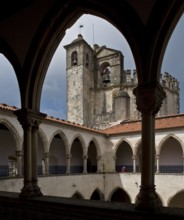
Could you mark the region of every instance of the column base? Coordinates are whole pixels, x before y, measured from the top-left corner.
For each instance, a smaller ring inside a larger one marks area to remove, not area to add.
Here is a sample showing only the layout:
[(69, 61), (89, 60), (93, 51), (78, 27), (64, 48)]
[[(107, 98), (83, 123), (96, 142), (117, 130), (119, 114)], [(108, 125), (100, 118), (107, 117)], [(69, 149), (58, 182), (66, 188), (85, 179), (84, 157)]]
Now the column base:
[(19, 193), (19, 198), (25, 198), (38, 197), (43, 196), (43, 195), (39, 187), (38, 186), (33, 184), (34, 183), (30, 183), (25, 185), (24, 186), (21, 191), (20, 195)]
[(155, 191), (155, 187), (154, 185), (152, 186), (141, 186), (140, 192), (139, 193), (137, 197), (136, 204), (135, 202), (136, 208), (137, 210), (154, 211), (159, 210), (161, 206), (161, 202), (158, 196)]

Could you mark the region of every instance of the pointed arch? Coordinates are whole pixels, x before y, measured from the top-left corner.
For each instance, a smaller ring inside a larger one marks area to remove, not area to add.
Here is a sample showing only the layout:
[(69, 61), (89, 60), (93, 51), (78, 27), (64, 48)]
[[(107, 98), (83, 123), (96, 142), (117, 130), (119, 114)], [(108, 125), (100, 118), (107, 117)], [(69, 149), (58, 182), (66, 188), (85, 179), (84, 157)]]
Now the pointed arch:
[(84, 139), (81, 135), (81, 133), (80, 135), (79, 133), (75, 135), (72, 140), (70, 146), (69, 150), (71, 151), (71, 147), (74, 141), (74, 140), (78, 139), (80, 142), (82, 147), (83, 155), (86, 155), (87, 149), (87, 147), (86, 147)]
[(184, 145), (182, 141), (179, 137), (174, 134), (168, 134), (167, 136), (162, 139), (158, 146), (157, 151), (157, 155), (161, 155), (160, 154), (161, 149), (164, 144), (169, 138), (173, 138), (179, 142), (181, 147), (182, 147), (183, 155), (184, 153)]
[(76, 191), (72, 196), (71, 198), (76, 199), (84, 199), (83, 195), (78, 191)]
[(21, 79), (20, 78), (22, 75), (22, 70), (21, 65), (19, 61), (17, 56), (12, 48), (5, 40), (0, 37), (0, 53), (3, 54), (8, 61), (12, 67), (14, 71), (17, 81), (18, 89), (20, 100), (20, 107), (21, 105), (22, 99), (21, 94), (20, 83)]
[(117, 187), (113, 189), (109, 196), (108, 200), (114, 202), (118, 202), (131, 203), (131, 199), (132, 200), (130, 196), (123, 188)]
[(15, 150), (21, 151), (22, 149), (23, 140), (18, 133), (16, 128), (8, 121), (4, 119), (0, 119), (0, 124), (2, 124), (6, 127), (8, 128), (8, 129), (11, 133), (12, 134), (16, 144), (16, 148)]
[(97, 152), (97, 156), (101, 156), (101, 149), (99, 143), (95, 137), (93, 137), (89, 140), (88, 147), (86, 148), (90, 148), (89, 147), (90, 142), (94, 142)]
[(62, 174), (66, 173), (66, 157), (69, 150), (68, 149), (68, 141), (66, 137), (62, 131), (60, 130), (56, 130), (52, 135), (52, 139), (50, 139), (49, 152), (49, 173), (54, 174)]
[(133, 162), (132, 158), (133, 154), (132, 148), (130, 144), (127, 140), (123, 139), (121, 139), (116, 145), (115, 150), (116, 166), (116, 171), (119, 172), (132, 172), (133, 170)]
[(183, 171), (183, 150), (182, 145), (183, 145), (181, 141), (177, 136), (170, 134), (169, 134), (162, 140), (159, 146), (158, 152), (159, 160), (159, 171), (162, 173), (182, 173)]
[(67, 138), (63, 132), (64, 131), (58, 130), (54, 132), (51, 137), (48, 143), (48, 147), (50, 150), (50, 145), (53, 139), (56, 135), (59, 135), (63, 142), (65, 147), (66, 154), (69, 154), (69, 142)]
[(131, 142), (124, 138), (123, 138), (119, 140), (116, 144), (114, 148), (115, 156), (116, 154), (116, 153), (120, 145), (124, 142), (125, 142), (131, 147), (132, 155), (133, 153), (133, 148)]
[(101, 189), (100, 191), (97, 187), (93, 192), (90, 197), (90, 200), (104, 200), (104, 196), (102, 192), (101, 193)]
[(83, 160), (83, 156), (87, 154), (85, 153), (84, 152), (84, 141), (81, 135), (76, 135), (72, 142), (71, 148), (70, 150), (71, 160), (70, 158), (71, 168), (71, 172), (74, 173), (82, 173), (84, 168)]

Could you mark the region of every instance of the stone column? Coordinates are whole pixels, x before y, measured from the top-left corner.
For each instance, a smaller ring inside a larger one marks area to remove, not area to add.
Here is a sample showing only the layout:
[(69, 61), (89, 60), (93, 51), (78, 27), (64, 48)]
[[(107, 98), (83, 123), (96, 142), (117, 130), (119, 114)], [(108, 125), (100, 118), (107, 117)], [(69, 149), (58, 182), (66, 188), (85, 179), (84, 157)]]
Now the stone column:
[(70, 154), (66, 155), (66, 174), (70, 174), (71, 173), (70, 168), (70, 164), (71, 154), (69, 155)]
[(156, 172), (157, 174), (160, 173), (160, 169), (159, 166), (160, 168), (159, 163), (159, 155), (156, 155)]
[(184, 155), (182, 155), (183, 163), (183, 174), (184, 172)]
[(133, 164), (133, 173), (136, 173), (136, 156), (132, 156)]
[(23, 152), (18, 150), (16, 151), (17, 161), (17, 175), (18, 177), (22, 177), (22, 158)]
[(97, 173), (101, 173), (102, 171), (101, 161), (102, 157), (101, 156), (97, 156), (96, 158), (97, 162)]
[(159, 110), (161, 106), (162, 102), (165, 97), (165, 93), (163, 89), (159, 83), (154, 84), (147, 84), (136, 87), (133, 92), (136, 97), (137, 109), (141, 112), (142, 116), (142, 157), (141, 180), (141, 184), (140, 191), (137, 197), (136, 205), (136, 209), (149, 210), (153, 210), (158, 209), (159, 205), (158, 198), (155, 191), (154, 177), (155, 147), (155, 115)]
[(37, 140), (37, 136), (38, 128), (39, 124), (43, 118), (47, 115), (32, 110), (30, 109), (21, 109), (14, 112), (23, 128), (24, 136), (24, 141), (23, 145), (24, 153), (24, 185), (19, 196), (22, 198), (26, 198), (38, 196), (41, 196), (42, 194), (37, 184), (37, 149), (38, 145)]
[(114, 170), (112, 170), (112, 172), (116, 172), (116, 162), (117, 158), (115, 154), (112, 158), (114, 161)]
[(45, 152), (44, 154), (45, 164), (45, 171), (44, 175), (49, 175), (49, 152)]
[(87, 155), (83, 155), (83, 173), (87, 173), (87, 160), (88, 156)]

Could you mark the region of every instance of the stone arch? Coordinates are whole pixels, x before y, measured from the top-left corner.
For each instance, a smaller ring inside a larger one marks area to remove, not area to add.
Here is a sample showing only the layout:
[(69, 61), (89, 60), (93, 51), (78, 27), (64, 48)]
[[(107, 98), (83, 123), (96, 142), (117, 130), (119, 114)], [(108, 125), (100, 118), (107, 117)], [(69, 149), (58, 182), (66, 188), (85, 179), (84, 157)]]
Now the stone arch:
[(16, 144), (16, 149), (14, 150), (20, 151), (22, 150), (23, 138), (21, 138), (17, 131), (17, 129), (8, 121), (4, 119), (0, 119), (0, 124), (2, 124), (6, 127), (8, 128), (8, 129), (11, 133), (12, 134)]
[(163, 138), (163, 139), (159, 145), (158, 149), (159, 163), (159, 171), (163, 173), (179, 173), (183, 172), (183, 149), (182, 145), (183, 145), (182, 141), (175, 135), (170, 134)]
[(157, 151), (157, 155), (160, 155), (160, 152), (163, 145), (167, 140), (171, 137), (177, 140), (180, 144), (182, 148), (183, 153), (184, 155), (184, 145), (182, 141), (179, 137), (174, 134), (168, 134), (167, 136), (162, 139), (158, 146)]
[(71, 171), (71, 173), (82, 173), (84, 168), (83, 160), (83, 156), (87, 154), (85, 153), (84, 152), (84, 141), (81, 135), (76, 135), (75, 138), (74, 137), (71, 145), (70, 152), (71, 157), (70, 161), (71, 167), (70, 165)]
[(17, 56), (14, 51), (11, 47), (5, 40), (0, 37), (0, 53), (2, 53), (10, 63), (11, 64), (13, 68), (17, 79), (18, 79), (17, 81), (19, 89), (20, 98), (20, 102), (22, 100), (20, 88), (20, 83), (21, 79), (20, 79), (22, 71), (21, 65), (17, 57)]
[(90, 197), (90, 200), (104, 200), (104, 196), (102, 192), (101, 193), (101, 189), (100, 191), (98, 188), (94, 190)]
[(168, 199), (167, 206), (170, 207), (184, 208), (184, 191), (183, 189), (179, 191), (174, 195)]
[(73, 143), (73, 142), (75, 139), (79, 139), (81, 143), (83, 152), (83, 155), (86, 155), (87, 153), (87, 148), (85, 144), (85, 142), (82, 136), (81, 137), (81, 133), (80, 135), (79, 133), (75, 135), (72, 140), (70, 146), (69, 151), (71, 151), (71, 147)]
[(51, 137), (48, 143), (48, 151), (50, 149), (50, 145), (53, 139), (56, 135), (59, 135), (61, 138), (64, 144), (65, 148), (66, 154), (69, 154), (69, 142), (67, 138), (63, 132), (64, 131), (58, 130), (54, 132)]
[(119, 141), (117, 145), (116, 143), (115, 150), (116, 166), (116, 171), (119, 172), (132, 172), (133, 170), (133, 161), (132, 159), (133, 153), (131, 145), (127, 140), (123, 139)]
[(97, 156), (101, 156), (101, 151), (99, 143), (95, 137), (92, 137), (89, 141), (88, 146), (88, 148), (90, 143), (92, 140), (95, 144), (95, 145), (97, 152)]
[[(54, 174), (61, 174), (66, 173), (66, 155), (68, 155), (68, 141), (66, 137), (62, 131), (60, 130), (58, 130), (53, 133), (52, 138), (50, 142), (49, 149), (49, 173)], [(53, 145), (53, 149), (52, 147)]]
[(77, 191), (72, 195), (73, 196), (70, 198), (76, 199), (84, 199), (83, 195), (81, 193)]
[(131, 203), (131, 198), (129, 194), (122, 188), (118, 187), (115, 187), (117, 188), (113, 189), (108, 198), (108, 200), (114, 202), (118, 202)]
[(88, 148), (87, 157), (88, 155), (87, 162), (87, 172), (90, 173), (96, 173), (98, 169), (97, 166), (98, 163), (97, 162), (98, 157), (97, 148), (95, 143), (92, 139), (89, 143)]

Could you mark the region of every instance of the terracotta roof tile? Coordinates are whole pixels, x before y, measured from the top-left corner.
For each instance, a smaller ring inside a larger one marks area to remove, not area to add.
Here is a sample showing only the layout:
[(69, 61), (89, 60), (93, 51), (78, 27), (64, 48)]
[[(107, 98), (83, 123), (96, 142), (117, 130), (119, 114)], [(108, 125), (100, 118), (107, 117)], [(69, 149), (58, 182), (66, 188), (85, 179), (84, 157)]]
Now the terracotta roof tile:
[[(86, 130), (109, 135), (112, 134), (129, 133), (136, 132), (140, 132), (141, 130), (141, 120), (132, 121), (128, 121), (122, 122), (120, 124), (101, 130), (90, 127), (72, 122), (63, 120), (58, 118), (55, 118), (51, 116), (47, 116), (46, 119), (47, 120), (53, 121), (59, 123), (76, 127)], [(172, 115), (161, 117), (156, 118), (155, 124), (155, 128), (159, 130), (161, 129), (180, 128), (184, 127), (184, 114), (178, 114), (176, 115)], [(6, 104), (2, 104), (1, 102), (0, 107), (0, 109), (11, 111), (14, 111), (18, 109), (18, 108), (14, 106), (10, 106)]]
[[(179, 114), (177, 115), (173, 115), (161, 117), (156, 118), (155, 124), (155, 128), (161, 130), (159, 129), (175, 128), (184, 127), (184, 114)], [(122, 122), (122, 123), (117, 125), (103, 130), (104, 133), (109, 134), (129, 133), (134, 132), (140, 132), (141, 130), (141, 120), (136, 121)]]

